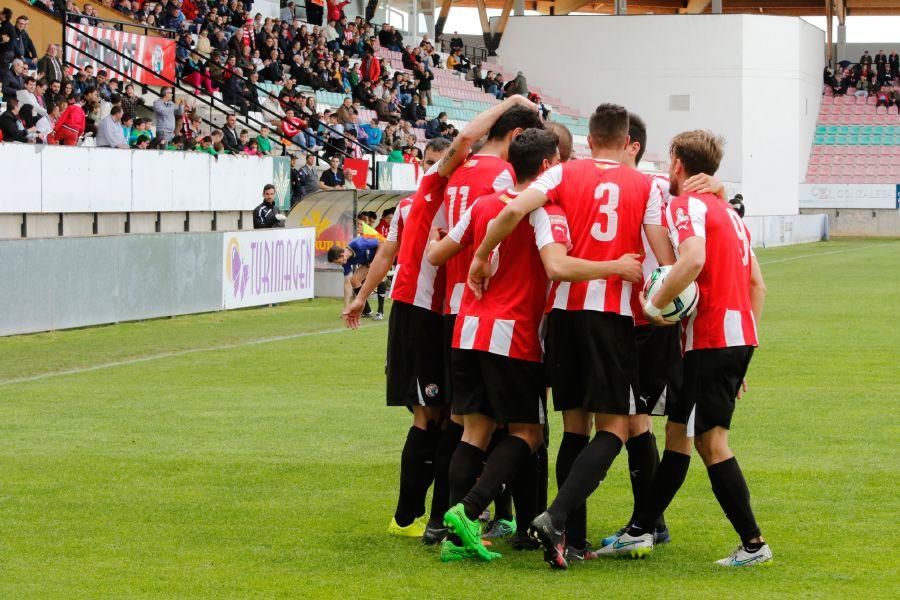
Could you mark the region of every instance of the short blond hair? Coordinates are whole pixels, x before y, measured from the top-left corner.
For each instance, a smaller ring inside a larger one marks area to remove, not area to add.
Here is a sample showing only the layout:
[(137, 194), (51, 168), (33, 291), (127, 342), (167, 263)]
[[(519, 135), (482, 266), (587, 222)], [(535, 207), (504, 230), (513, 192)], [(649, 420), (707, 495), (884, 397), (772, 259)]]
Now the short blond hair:
[(718, 169), (723, 156), (723, 150), (725, 142), (724, 137), (719, 136), (708, 130), (694, 130), (681, 133), (672, 138), (669, 151), (672, 159), (679, 159), (688, 175), (694, 175), (702, 173), (713, 175)]

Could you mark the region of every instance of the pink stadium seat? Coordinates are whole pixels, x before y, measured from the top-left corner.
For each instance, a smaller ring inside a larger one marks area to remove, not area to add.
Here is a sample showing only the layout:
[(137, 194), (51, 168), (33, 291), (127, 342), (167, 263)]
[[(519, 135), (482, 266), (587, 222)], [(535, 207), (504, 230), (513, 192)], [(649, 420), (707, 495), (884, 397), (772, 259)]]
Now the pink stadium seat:
[(884, 106), (880, 106), (876, 108), (876, 114), (881, 115), (887, 115), (887, 108)]
[(866, 104), (869, 105), (873, 105), (873, 107), (876, 103), (876, 97), (873, 95), (869, 95), (866, 99)]

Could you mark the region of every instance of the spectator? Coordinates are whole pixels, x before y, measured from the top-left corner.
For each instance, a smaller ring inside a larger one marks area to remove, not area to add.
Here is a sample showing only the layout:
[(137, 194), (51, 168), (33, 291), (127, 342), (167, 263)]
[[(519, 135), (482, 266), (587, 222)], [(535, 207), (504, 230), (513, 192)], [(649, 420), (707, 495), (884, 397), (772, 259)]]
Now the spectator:
[(4, 101), (8, 101), (17, 97), (17, 92), (25, 88), (24, 74), (26, 69), (24, 62), (18, 58), (13, 60), (9, 69), (5, 70), (0, 78), (0, 84), (2, 84), (3, 96)]
[(139, 142), (140, 138), (147, 138), (148, 143), (153, 137), (153, 133), (149, 126), (149, 122), (142, 118), (138, 117), (133, 119), (133, 126), (130, 134), (128, 138), (129, 144), (133, 147)]
[(36, 125), (37, 138), (43, 143), (47, 144), (51, 144), (55, 143), (53, 135), (54, 126), (60, 115), (68, 105), (64, 100), (53, 105), (49, 105), (49, 111), (47, 115), (39, 119)]
[(268, 125), (262, 125), (260, 128), (260, 132), (255, 139), (259, 153), (264, 156), (269, 155), (274, 155), (274, 153), (271, 142), (270, 133), (271, 131)]
[(416, 65), (414, 73), (417, 83), (416, 88), (421, 99), (424, 96), (427, 100), (428, 106), (433, 104), (431, 92), (434, 75), (430, 70), (426, 70), (425, 65), (421, 63)]
[(883, 90), (876, 92), (876, 108), (882, 106), (887, 107), (892, 106), (887, 92)]
[(443, 137), (443, 126), (448, 122), (448, 116), (446, 112), (441, 112), (436, 118), (428, 122), (425, 129), (425, 137), (428, 139)]
[(239, 154), (242, 149), (239, 139), (239, 135), (236, 129), (236, 124), (237, 120), (235, 114), (229, 114), (226, 118), (226, 123), (222, 130), (223, 137), (222, 141), (224, 148), (228, 153), (235, 154)]
[(125, 87), (125, 95), (122, 100), (123, 113), (134, 118), (136, 115), (137, 108), (145, 104), (143, 98), (135, 93), (133, 84), (128, 83)]
[(4, 68), (11, 62), (14, 57), (14, 50), (15, 28), (12, 19), (13, 14), (11, 9), (7, 8), (3, 8), (0, 12), (0, 68)]
[(194, 111), (184, 111), (181, 120), (180, 137), (184, 140), (185, 144), (189, 146), (197, 139), (201, 137), (202, 127), (202, 120), (199, 114)]
[(184, 64), (182, 72), (182, 80), (194, 87), (195, 94), (199, 95), (202, 91), (212, 96), (216, 90), (211, 79), (208, 68), (198, 52), (191, 52), (191, 53)]
[(201, 138), (198, 143), (194, 146), (193, 150), (198, 152), (205, 153), (215, 157), (219, 154), (217, 152), (213, 146), (212, 136), (206, 136)]
[(19, 117), (19, 101), (15, 98), (10, 98), (6, 103), (6, 111), (0, 114), (0, 133), (2, 133), (2, 141), (7, 142), (15, 142), (26, 143), (28, 140), (25, 129)]
[(387, 158), (387, 162), (398, 163), (402, 163), (406, 162), (403, 155), (402, 146), (400, 142), (395, 142), (390, 153)]
[(101, 98), (108, 101), (111, 97), (113, 92), (109, 85), (107, 72), (104, 70), (98, 70), (95, 82), (95, 86)]
[(879, 74), (888, 72), (888, 61), (887, 56), (881, 48), (874, 58), (874, 64)]
[[(315, 169), (315, 164), (316, 156), (311, 153), (307, 153), (304, 165), (296, 170), (296, 181), (294, 175), (292, 171), (292, 186), (293, 194), (292, 203), (296, 203), (301, 199), (319, 190), (318, 181), (318, 175)], [(297, 158), (293, 156), (292, 161), (292, 167)]]
[(228, 78), (222, 88), (223, 102), (232, 107), (238, 109), (241, 115), (246, 116), (249, 111), (249, 104), (246, 98), (248, 93), (245, 85), (242, 79), (243, 75), (243, 70), (236, 66), (233, 71), (233, 75)]
[(895, 79), (900, 76), (900, 56), (896, 51), (892, 51), (888, 58), (888, 64), (889, 72), (892, 78)]
[(97, 135), (97, 147), (123, 148), (128, 148), (128, 143), (125, 137), (121, 122), (123, 112), (121, 106), (113, 106), (108, 116), (100, 122)]
[(340, 124), (345, 125), (352, 122), (352, 117), (354, 113), (352, 106), (352, 101), (350, 97), (345, 97), (341, 105), (335, 113)]
[(373, 118), (370, 124), (365, 124), (360, 127), (365, 131), (368, 142), (368, 147), (381, 154), (388, 154), (389, 150), (387, 147), (382, 144), (383, 136), (383, 132), (378, 124), (379, 122), (377, 118)]
[(51, 82), (47, 91), (44, 95), (44, 107), (52, 107), (61, 102), (65, 102), (66, 96), (62, 90), (62, 82), (57, 80)]
[(176, 135), (168, 143), (165, 148), (167, 150), (174, 150), (179, 151), (184, 150), (186, 141), (183, 137)]
[(450, 40), (450, 47), (451, 51), (459, 49), (461, 51), (464, 47), (464, 43), (462, 39), (459, 35), (457, 31), (454, 31), (454, 35)]
[(374, 56), (374, 51), (370, 46), (365, 50), (360, 69), (363, 80), (373, 82), (378, 81), (381, 77), (382, 69), (381, 62)]
[(339, 156), (332, 156), (329, 160), (329, 169), (323, 172), (319, 181), (319, 189), (324, 190), (328, 190), (345, 189), (346, 182), (344, 174), (340, 167), (341, 162)]
[(327, 156), (333, 156), (342, 152), (345, 150), (344, 127), (340, 122), (336, 114), (332, 113), (329, 118), (330, 122), (327, 130), (328, 144), (326, 151)]
[(86, 90), (91, 89), (95, 87), (95, 81), (93, 75), (93, 65), (85, 65), (76, 75), (73, 81), (74, 91), (77, 95), (83, 95)]
[(85, 132), (86, 120), (84, 111), (79, 103), (77, 95), (71, 95), (67, 100), (67, 107), (61, 114), (54, 126), (53, 136), (61, 145), (74, 146)]
[(286, 218), (274, 205), (276, 193), (274, 184), (266, 184), (263, 189), (263, 202), (255, 208), (253, 212), (253, 223), (254, 229), (283, 227), (283, 223)]
[(35, 47), (27, 31), (29, 21), (28, 17), (23, 15), (17, 18), (15, 24), (13, 41), (12, 39), (14, 57), (22, 60), (30, 70), (36, 68), (37, 55)]
[(172, 88), (166, 87), (161, 90), (162, 96), (154, 102), (153, 107), (156, 123), (156, 135), (166, 142), (173, 137), (177, 123), (176, 118), (180, 118), (184, 111), (184, 100), (180, 98), (173, 103), (173, 93)]
[(522, 71), (519, 71), (514, 79), (506, 86), (506, 96), (509, 97), (516, 95), (528, 96), (528, 88), (525, 76)]
[(285, 112), (285, 116), (281, 120), (281, 132), (283, 136), (301, 148), (308, 149), (313, 147), (313, 141), (308, 137), (306, 132), (308, 123), (295, 115), (294, 109), (288, 108)]
[(38, 78), (52, 84), (52, 82), (62, 82), (66, 79), (64, 69), (59, 54), (59, 47), (54, 44), (49, 44), (46, 53), (37, 63)]
[(873, 64), (873, 60), (871, 55), (870, 55), (868, 50), (865, 50), (859, 61), (860, 66), (865, 67), (869, 67)]
[(307, 21), (312, 24), (321, 26), (323, 22), (324, 10), (324, 0), (306, 0)]
[(20, 106), (31, 105), (35, 113), (41, 117), (47, 115), (42, 94), (37, 94), (37, 81), (31, 76), (25, 78), (24, 83), (24, 89), (18, 90), (16, 96)]

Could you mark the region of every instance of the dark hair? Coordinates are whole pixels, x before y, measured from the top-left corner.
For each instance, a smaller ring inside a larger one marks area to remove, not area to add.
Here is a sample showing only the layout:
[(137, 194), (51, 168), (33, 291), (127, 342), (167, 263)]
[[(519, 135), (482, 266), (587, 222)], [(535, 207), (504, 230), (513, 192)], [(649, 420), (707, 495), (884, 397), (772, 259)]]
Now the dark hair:
[(425, 151), (440, 152), (446, 151), (449, 147), (451, 142), (445, 138), (434, 138), (429, 140), (426, 146)]
[(439, 119), (447, 116), (447, 113), (442, 111), (442, 112), (439, 113), (437, 117)]
[(646, 148), (647, 133), (644, 121), (637, 115), (633, 113), (629, 113), (629, 127), (628, 134), (632, 143), (637, 142), (640, 148), (635, 158), (635, 167), (639, 164)]
[(274, 191), (275, 190), (275, 186), (272, 184), (266, 184), (263, 189), (263, 193), (264, 193), (270, 189)]
[(540, 171), (541, 165), (545, 159), (552, 159), (557, 151), (558, 138), (556, 134), (541, 128), (528, 128), (510, 142), (508, 157), (513, 167), (517, 182), (525, 182), (536, 177)]
[(542, 128), (543, 124), (537, 111), (527, 107), (521, 106), (514, 106), (503, 113), (491, 127), (488, 134), (488, 139), (493, 140), (502, 139), (508, 134), (516, 129)]
[(112, 106), (111, 110), (110, 111), (110, 116), (112, 116), (117, 115), (122, 113), (122, 108), (119, 106)]
[(695, 130), (680, 133), (673, 138), (670, 145), (670, 154), (673, 159), (677, 158), (681, 161), (687, 175), (690, 176), (702, 173), (713, 175), (717, 171), (723, 155), (724, 137), (714, 135), (710, 130)]
[(556, 135), (558, 139), (558, 148), (560, 155), (560, 162), (566, 162), (572, 158), (574, 141), (571, 131), (564, 125), (554, 122), (545, 122), (544, 126), (546, 130), (550, 131)]
[(33, 77), (29, 76), (24, 79), (24, 82), (26, 85), (30, 83), (35, 83), (38, 81)]
[(607, 103), (599, 105), (589, 119), (589, 134), (594, 148), (617, 148), (624, 146), (628, 133), (629, 122), (627, 110), (621, 106)]
[(110, 103), (114, 105), (120, 103), (122, 99), (121, 95), (117, 93), (113, 93), (110, 97)]
[(393, 215), (396, 211), (396, 207), (392, 207), (390, 208), (384, 209), (382, 212), (382, 218), (383, 218), (389, 215)]
[(329, 263), (334, 263), (342, 256), (344, 251), (343, 247), (335, 245), (332, 245), (329, 249), (327, 255), (327, 259)]

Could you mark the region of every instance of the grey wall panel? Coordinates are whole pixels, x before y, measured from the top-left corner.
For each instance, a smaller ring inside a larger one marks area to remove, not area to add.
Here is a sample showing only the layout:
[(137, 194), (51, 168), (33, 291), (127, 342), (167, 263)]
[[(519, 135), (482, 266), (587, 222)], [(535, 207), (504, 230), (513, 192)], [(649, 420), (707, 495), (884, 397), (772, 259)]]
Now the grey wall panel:
[(222, 304), (222, 284), (223, 236), (219, 232), (209, 234), (181, 234), (173, 236), (175, 244), (175, 269), (174, 273), (175, 291), (175, 312), (181, 314), (219, 310)]
[(172, 235), (151, 235), (120, 236), (116, 238), (119, 244), (118, 262), (119, 292), (116, 304), (117, 321), (121, 321), (151, 318), (175, 314), (175, 243)]
[(37, 245), (45, 240), (35, 240), (32, 244), (13, 241), (0, 242), (0, 335), (6, 335), (52, 329), (52, 316), (47, 282), (53, 277), (51, 273), (34, 273), (31, 268), (32, 263), (30, 259), (35, 253)]
[(116, 237), (98, 238), (80, 238), (39, 240), (34, 255), (28, 258), (35, 265), (39, 265), (32, 276), (41, 277), (41, 273), (48, 273), (51, 278), (48, 292), (52, 316), (52, 330), (112, 322), (116, 321), (115, 298), (118, 291), (117, 262), (118, 246)]

